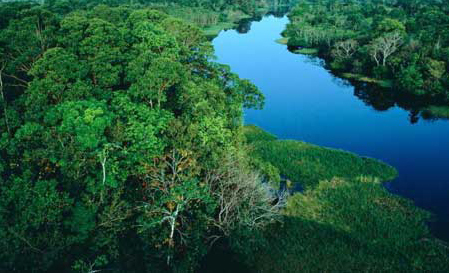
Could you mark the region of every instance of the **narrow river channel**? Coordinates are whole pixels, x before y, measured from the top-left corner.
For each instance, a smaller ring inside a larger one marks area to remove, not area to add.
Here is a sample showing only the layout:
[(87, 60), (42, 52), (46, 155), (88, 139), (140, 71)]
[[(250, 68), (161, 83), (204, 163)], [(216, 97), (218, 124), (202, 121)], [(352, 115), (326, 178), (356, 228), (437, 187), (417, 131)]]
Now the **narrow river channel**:
[(412, 124), (409, 112), (395, 105), (384, 111), (377, 111), (358, 96), (355, 88), (343, 80), (336, 78), (318, 63), (321, 61), (307, 56), (294, 54), (288, 51), (286, 46), (275, 43), (288, 22), (288, 17), (277, 18), (273, 16), (268, 16), (257, 22), (253, 22), (248, 33), (240, 33), (235, 30), (222, 31), (213, 41), (218, 62), (229, 65), (233, 71), (257, 85), (266, 97), (264, 110), (246, 110), (245, 115), (245, 123), (259, 126), (283, 139), (292, 139), (301, 140), (319, 145), (347, 150), (362, 155), (380, 159), (396, 167), (399, 172), (399, 178), (385, 186), (392, 192), (413, 200), (416, 205), (431, 211), (436, 215), (436, 221), (430, 224), (433, 232), (442, 239), (449, 240), (449, 120), (430, 121), (421, 119)]

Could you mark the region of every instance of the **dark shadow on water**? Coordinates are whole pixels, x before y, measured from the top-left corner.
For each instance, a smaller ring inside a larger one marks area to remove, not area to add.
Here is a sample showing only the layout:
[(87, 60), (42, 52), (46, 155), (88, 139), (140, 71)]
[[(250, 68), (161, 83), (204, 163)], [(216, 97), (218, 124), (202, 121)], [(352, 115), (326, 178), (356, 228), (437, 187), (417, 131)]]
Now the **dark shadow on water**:
[(281, 179), (283, 180), (281, 181), (279, 191), (282, 192), (288, 191), (288, 195), (292, 195), (299, 192), (300, 193), (304, 192), (304, 189), (300, 182), (292, 182), (285, 179)]
[(449, 226), (449, 221), (448, 219), (444, 219), (436, 218), (438, 219), (434, 219), (434, 221), (428, 223), (428, 225), (432, 233), (437, 235), (439, 239), (449, 243), (449, 232), (448, 234)]

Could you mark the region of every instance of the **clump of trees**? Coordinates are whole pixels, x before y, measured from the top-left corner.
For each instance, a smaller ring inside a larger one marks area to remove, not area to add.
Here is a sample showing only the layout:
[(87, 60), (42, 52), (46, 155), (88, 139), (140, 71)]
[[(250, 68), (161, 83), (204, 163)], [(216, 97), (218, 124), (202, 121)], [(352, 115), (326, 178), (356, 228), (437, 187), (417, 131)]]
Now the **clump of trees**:
[(289, 14), (291, 21), (283, 34), (289, 37), (289, 45), (298, 47), (315, 48), (319, 49), (319, 55), (327, 60), (330, 68), (337, 72), (351, 73), (362, 78), (367, 76), (375, 79), (394, 82), (392, 86), (396, 89), (406, 93), (429, 98), (435, 102), (445, 104), (449, 103), (449, 61), (448, 57), (449, 47), (449, 1), (418, 0), (408, 1), (356, 1), (310, 0), (300, 2), (296, 8)]
[[(0, 268), (12, 272), (56, 272), (105, 270), (119, 272), (191, 272), (217, 237), (231, 238), (235, 232), (246, 236), (278, 219), (279, 207), (243, 155), (236, 152), (242, 149), (241, 132), (243, 107), (261, 108), (264, 98), (254, 85), (230, 72), (228, 67), (211, 62), (214, 50), (197, 27), (153, 9), (102, 5), (66, 13), (32, 3), (0, 3), (0, 89), (1, 93), (0, 140)], [(229, 158), (231, 163), (223, 164), (223, 158)], [(242, 193), (244, 198), (236, 199)]]

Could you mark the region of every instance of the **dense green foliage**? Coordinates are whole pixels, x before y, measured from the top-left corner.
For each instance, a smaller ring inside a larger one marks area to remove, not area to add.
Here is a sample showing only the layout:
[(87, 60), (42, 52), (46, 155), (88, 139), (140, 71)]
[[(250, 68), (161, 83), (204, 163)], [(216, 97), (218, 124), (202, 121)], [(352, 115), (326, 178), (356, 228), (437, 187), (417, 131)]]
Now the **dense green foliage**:
[[(0, 20), (1, 68), (0, 209), (0, 268), (10, 271), (32, 272), (106, 269), (129, 272), (191, 271), (206, 252), (212, 238), (226, 236), (239, 229), (255, 229), (263, 226), (259, 212), (271, 202), (257, 186), (257, 177), (252, 175), (244, 156), (232, 156), (241, 145), (239, 140), (243, 107), (261, 107), (264, 99), (255, 86), (231, 73), (228, 67), (210, 62), (213, 52), (210, 44), (198, 28), (155, 10), (122, 6), (113, 8), (103, 5), (66, 14), (52, 12), (38, 5), (13, 3), (0, 5)], [(251, 200), (260, 211), (254, 211), (245, 204), (235, 202), (232, 221), (220, 220), (221, 202), (229, 202), (228, 189), (239, 179), (239, 174), (245, 174), (250, 184), (241, 190), (259, 194)], [(225, 154), (240, 169), (222, 170)], [(258, 217), (252, 227), (246, 217)]]
[(438, 1), (429, 0), (385, 1), (370, 0), (364, 1), (322, 0), (301, 1), (289, 15), (291, 21), (283, 34), (290, 38), (287, 43), (291, 46), (302, 48), (314, 48), (318, 51), (320, 56), (326, 59), (330, 68), (342, 76), (373, 83), (378, 83), (386, 87), (391, 86), (400, 91), (429, 99), (436, 103), (445, 104), (449, 103), (449, 37), (449, 4), (448, 0)]
[(165, 12), (175, 17), (181, 18), (186, 21), (190, 22), (202, 28), (206, 36), (211, 39), (217, 36), (221, 30), (238, 27), (240, 22), (246, 19), (253, 18), (259, 18), (268, 13), (275, 13), (285, 11), (296, 4), (297, 0), (239, 0), (217, 1), (213, 0), (203, 1), (178, 1), (151, 1), (148, 3), (152, 8), (156, 8)]
[(137, 8), (150, 8), (162, 11), (174, 17), (183, 19), (205, 30), (205, 35), (209, 38), (213, 38), (223, 29), (228, 29), (236, 26), (239, 21), (246, 18), (259, 16), (268, 12), (275, 11), (281, 8), (289, 7), (295, 4), (297, 0), (226, 0), (222, 1), (210, 0), (36, 0), (26, 1), (21, 2), (33, 2), (42, 3), (45, 8), (60, 14), (65, 14), (79, 10), (89, 10), (94, 8), (99, 5), (105, 5), (115, 7), (122, 5)]
[(294, 182), (299, 182), (303, 186), (307, 188), (316, 186), (321, 180), (329, 180), (335, 177), (343, 177), (350, 180), (361, 179), (370, 179), (375, 178), (384, 181), (393, 180), (397, 175), (397, 171), (392, 167), (380, 161), (371, 158), (361, 157), (345, 151), (326, 148), (298, 141), (290, 140), (276, 140), (274, 136), (254, 126), (245, 126), (245, 135), (248, 142), (250, 142), (253, 148), (252, 153), (253, 157), (258, 158), (273, 165), (278, 169), (282, 176)]

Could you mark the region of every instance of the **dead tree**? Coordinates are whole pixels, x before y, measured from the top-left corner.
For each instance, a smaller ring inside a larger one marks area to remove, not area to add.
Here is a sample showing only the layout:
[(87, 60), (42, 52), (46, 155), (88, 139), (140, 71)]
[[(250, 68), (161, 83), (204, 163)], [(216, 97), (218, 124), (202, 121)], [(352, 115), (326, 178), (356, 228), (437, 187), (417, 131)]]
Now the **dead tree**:
[(378, 67), (382, 61), (382, 66), (385, 66), (388, 58), (399, 49), (403, 42), (402, 35), (398, 32), (393, 32), (384, 35), (374, 40), (371, 45), (370, 49), (370, 53), (372, 57), (375, 61)]

